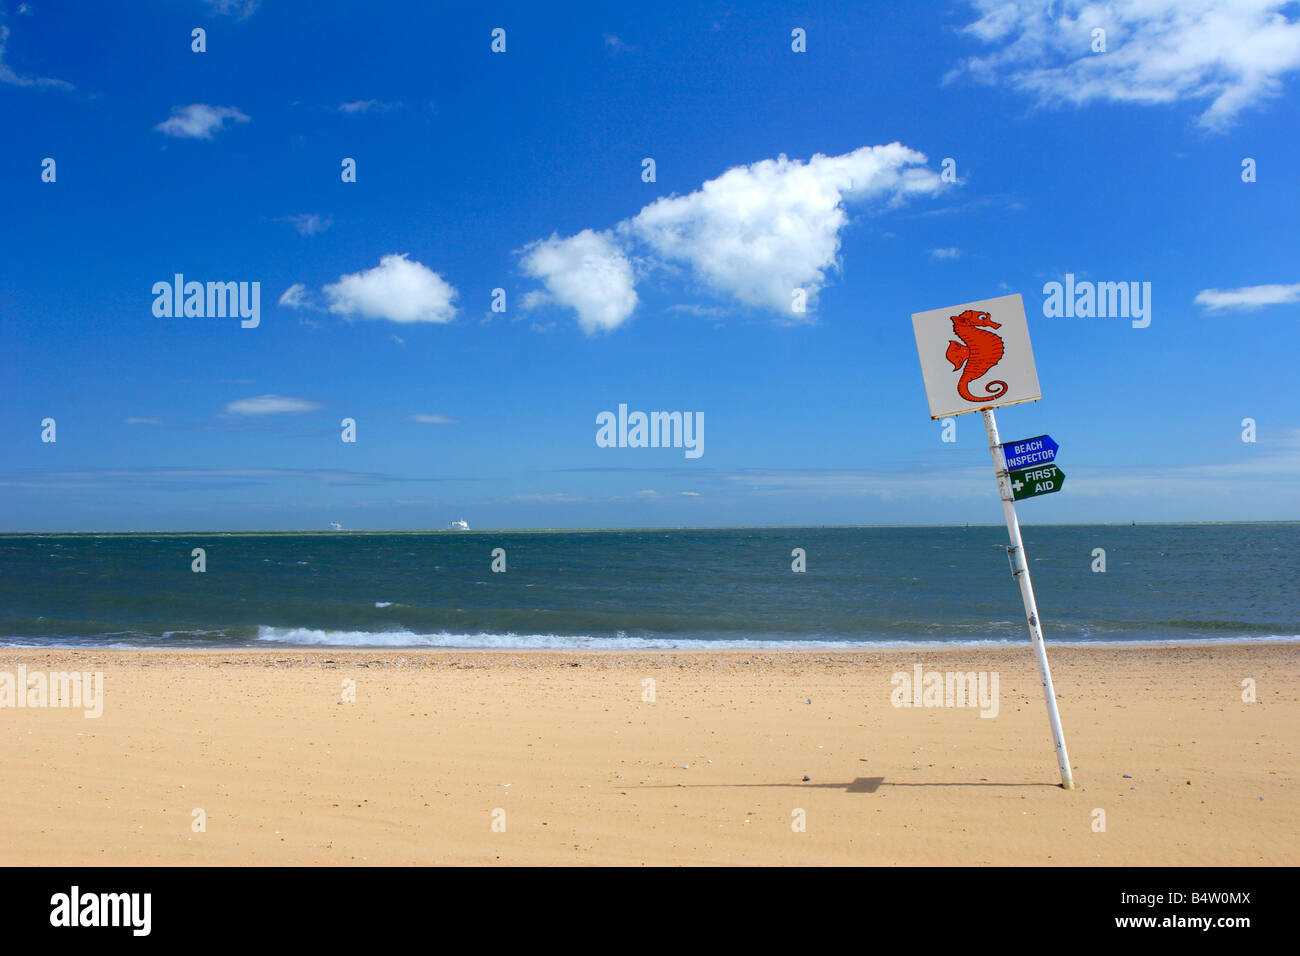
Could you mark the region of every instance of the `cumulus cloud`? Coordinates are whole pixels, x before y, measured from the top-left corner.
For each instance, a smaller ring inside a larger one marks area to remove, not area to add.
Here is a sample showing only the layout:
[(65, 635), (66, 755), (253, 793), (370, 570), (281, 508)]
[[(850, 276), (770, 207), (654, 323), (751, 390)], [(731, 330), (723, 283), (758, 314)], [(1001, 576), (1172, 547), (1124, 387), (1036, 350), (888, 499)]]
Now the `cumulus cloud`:
[(926, 156), (897, 143), (862, 148), (837, 156), (815, 155), (805, 162), (782, 156), (731, 169), (687, 195), (661, 198), (606, 233), (587, 230), (565, 240), (554, 236), (526, 247), (522, 261), (524, 272), (544, 282), (549, 298), (575, 309), (585, 332), (615, 328), (630, 316), (637, 303), (632, 264), (633, 250), (643, 249), (650, 264), (685, 266), (698, 282), (720, 297), (790, 318), (795, 291), (802, 289), (809, 309), (839, 263), (840, 235), (849, 220), (847, 204), (860, 202), (892, 207), (914, 196), (935, 194), (944, 188), (938, 173), (925, 168)]
[(403, 323), (420, 322), (446, 323), (451, 321), (456, 311), (453, 301), (459, 293), (437, 273), (418, 262), (410, 261), (405, 253), (387, 255), (381, 258), (380, 265), (369, 270), (341, 276), (337, 283), (326, 285), (323, 290), (330, 301), (330, 312), (370, 319), (379, 319)]
[(287, 222), (293, 225), (300, 235), (309, 236), (325, 231), (333, 224), (329, 218), (314, 213), (310, 214), (303, 213), (282, 218), (278, 221)]
[[(576, 310), (580, 324), (587, 335), (615, 328), (631, 315), (637, 303), (632, 266), (609, 233), (600, 233), (588, 229), (563, 240), (556, 236), (530, 244), (524, 251), (521, 265), (526, 274), (543, 282), (552, 300)], [(531, 293), (524, 300), (526, 308), (537, 305), (540, 300)]]
[(922, 168), (925, 156), (896, 143), (885, 146), (866, 147), (838, 156), (815, 155), (806, 163), (781, 157), (731, 169), (687, 196), (662, 198), (619, 227), (621, 231), (637, 237), (663, 259), (685, 263), (711, 290), (747, 305), (790, 315), (793, 290), (804, 289), (810, 305), (826, 282), (826, 273), (837, 268), (841, 229), (849, 222), (845, 202), (881, 199), (894, 204), (913, 194), (934, 194), (942, 187), (938, 173)]
[[(1280, 91), (1284, 76), (1300, 68), (1300, 21), (1294, 17), (1294, 4), (1283, 0), (1124, 0), (1104, 4), (1079, 0), (1061, 0), (1047, 5), (1033, 0), (970, 0), (980, 17), (964, 29), (969, 36), (1001, 47), (990, 55), (972, 57), (946, 77), (947, 81), (965, 73), (987, 83), (1004, 83), (1034, 96), (1042, 105), (1082, 104), (1098, 100), (1158, 104), (1185, 100), (1209, 102), (1200, 117), (1201, 126), (1217, 130), (1228, 126), (1244, 108), (1254, 106)], [(1093, 53), (1093, 30), (1105, 29), (1105, 53)]]
[(210, 140), (214, 133), (222, 130), (227, 119), (242, 123), (249, 122), (250, 118), (235, 107), (216, 107), (204, 104), (192, 104), (184, 107), (173, 107), (171, 117), (153, 128), (171, 137)]
[(1285, 285), (1279, 284), (1270, 284), (1225, 290), (1207, 289), (1198, 293), (1194, 301), (1210, 312), (1230, 310), (1247, 311), (1277, 304), (1290, 304), (1300, 302), (1300, 284)]
[(320, 408), (321, 404), (304, 399), (268, 394), (234, 401), (228, 404), (225, 409), (228, 414), (248, 416), (261, 416), (277, 414), (308, 412)]

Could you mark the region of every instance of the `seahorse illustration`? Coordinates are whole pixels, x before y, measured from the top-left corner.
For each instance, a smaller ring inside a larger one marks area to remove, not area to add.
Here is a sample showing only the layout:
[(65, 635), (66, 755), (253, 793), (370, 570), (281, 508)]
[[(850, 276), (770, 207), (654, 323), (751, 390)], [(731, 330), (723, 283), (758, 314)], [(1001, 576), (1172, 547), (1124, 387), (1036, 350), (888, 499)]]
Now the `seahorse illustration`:
[(1006, 382), (997, 380), (985, 383), (986, 396), (978, 396), (971, 394), (968, 388), (969, 384), (982, 376), (999, 363), (1004, 353), (1004, 344), (1001, 337), (979, 327), (983, 326), (998, 329), (1000, 324), (992, 321), (988, 313), (967, 310), (951, 318), (954, 333), (962, 342), (950, 341), (945, 354), (955, 371), (965, 365), (957, 385), (957, 392), (965, 400), (975, 402), (991, 401), (1005, 394), (1009, 388)]

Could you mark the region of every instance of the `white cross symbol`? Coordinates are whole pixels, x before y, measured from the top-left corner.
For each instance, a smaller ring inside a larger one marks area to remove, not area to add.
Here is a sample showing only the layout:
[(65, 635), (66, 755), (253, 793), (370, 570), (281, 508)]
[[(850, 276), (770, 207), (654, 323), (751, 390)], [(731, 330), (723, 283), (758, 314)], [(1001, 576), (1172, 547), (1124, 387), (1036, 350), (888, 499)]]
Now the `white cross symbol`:
[(1012, 483), (1012, 487), (1016, 492), (1020, 491), (1023, 485), (1018, 479)]

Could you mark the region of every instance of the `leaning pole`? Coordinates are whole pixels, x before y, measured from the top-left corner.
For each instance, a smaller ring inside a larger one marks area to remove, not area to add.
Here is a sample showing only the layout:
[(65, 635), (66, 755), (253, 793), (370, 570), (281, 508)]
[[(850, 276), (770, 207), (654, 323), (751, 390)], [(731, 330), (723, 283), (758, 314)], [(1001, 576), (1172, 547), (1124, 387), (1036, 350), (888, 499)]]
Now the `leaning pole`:
[(1008, 468), (1007, 447), (1000, 441), (994, 408), (1042, 399), (1021, 295), (1016, 294), (912, 314), (913, 325), (932, 421), (976, 411), (982, 413), (1010, 542), (1007, 551), (1013, 577), (1019, 585), (1041, 683), (1063, 789), (1075, 789), (1029, 569), (1015, 505), (1015, 499), (1059, 492), (1065, 476), (1052, 463), (1058, 446), (1048, 435), (1011, 444), (1017, 463), (1016, 469)]

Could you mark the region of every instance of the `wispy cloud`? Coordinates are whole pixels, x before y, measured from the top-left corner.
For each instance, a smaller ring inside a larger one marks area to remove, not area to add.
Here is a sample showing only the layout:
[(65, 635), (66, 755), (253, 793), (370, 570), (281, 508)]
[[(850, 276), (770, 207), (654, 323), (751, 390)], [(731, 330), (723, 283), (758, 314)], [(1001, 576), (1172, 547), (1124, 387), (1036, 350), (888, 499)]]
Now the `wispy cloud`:
[(329, 301), (329, 311), (344, 315), (406, 323), (420, 322), (447, 323), (455, 317), (456, 309), (453, 303), (459, 292), (437, 273), (403, 253), (383, 256), (380, 265), (365, 271), (341, 276), (338, 282), (325, 286), (323, 290)]
[(955, 259), (961, 257), (961, 250), (956, 247), (932, 248), (929, 253), (932, 258), (939, 259)]
[[(33, 76), (18, 73), (6, 63), (7, 48), (10, 31), (7, 25), (0, 23), (0, 83), (25, 87), (34, 87), (70, 91), (75, 89), (72, 83), (59, 79)], [(20, 13), (25, 12), (20, 9)]]
[(340, 112), (351, 114), (360, 114), (372, 111), (379, 112), (386, 112), (400, 108), (402, 102), (387, 102), (373, 99), (348, 102), (341, 104), (338, 108)]
[(308, 412), (321, 408), (321, 404), (305, 399), (268, 394), (234, 401), (228, 404), (225, 411), (229, 414), (247, 416), (261, 416), (279, 414)]
[(510, 502), (527, 503), (577, 503), (589, 501), (586, 497), (560, 492), (553, 493), (527, 493), (511, 496), (505, 500)]
[(701, 317), (711, 317), (716, 318), (726, 315), (726, 310), (720, 307), (714, 306), (705, 306), (698, 304), (691, 303), (689, 304), (676, 304), (668, 307), (666, 311), (673, 312), (679, 312)]
[(306, 286), (301, 283), (293, 283), (280, 297), (277, 303), (281, 306), (293, 309), (301, 309), (307, 307), (306, 296)]
[(162, 419), (154, 417), (128, 417), (124, 419), (124, 424), (131, 425), (162, 425)]
[(459, 420), (446, 416), (438, 414), (415, 413), (408, 416), (411, 421), (429, 424), (460, 424)]
[(323, 232), (330, 228), (332, 222), (329, 218), (313, 213), (306, 213), (282, 217), (276, 221), (291, 223), (300, 235), (309, 236)]
[[(556, 473), (656, 474), (664, 479), (679, 478), (697, 486), (703, 483), (715, 498), (733, 495), (780, 496), (813, 500), (875, 498), (885, 501), (950, 500), (957, 498), (988, 501), (991, 479), (986, 450), (970, 449), (970, 454), (953, 461), (953, 449), (944, 453), (942, 462), (906, 461), (878, 468), (747, 468), (728, 470), (638, 466), (600, 466), (559, 469)], [(1243, 445), (1239, 460), (1160, 466), (1136, 464), (1119, 471), (1109, 467), (1080, 465), (1065, 468), (1070, 477), (1064, 493), (1089, 497), (1126, 497), (1167, 498), (1174, 487), (1183, 495), (1241, 495), (1247, 487), (1254, 495), (1289, 494), (1300, 479), (1300, 428), (1289, 428), (1271, 437), (1261, 436), (1257, 445)], [(694, 496), (695, 491), (678, 494)]]
[(1284, 285), (1278, 283), (1224, 290), (1214, 289), (1201, 290), (1193, 300), (1210, 312), (1230, 310), (1247, 311), (1278, 304), (1292, 304), (1300, 301), (1300, 284)]
[[(1034, 96), (1041, 105), (1082, 104), (1099, 100), (1151, 104), (1209, 100), (1199, 120), (1203, 128), (1223, 130), (1246, 108), (1255, 106), (1280, 92), (1284, 78), (1300, 68), (1300, 22), (1295, 19), (1295, 4), (1286, 0), (1128, 0), (1105, 4), (1082, 0), (970, 0), (979, 16), (963, 32), (999, 49), (989, 55), (970, 58), (944, 78), (948, 82), (964, 74), (986, 83), (1004, 83)], [(1104, 30), (1105, 52), (1094, 52), (1094, 30)]]
[(260, 7), (260, 0), (203, 0), (212, 14), (223, 16), (228, 16), (238, 20), (244, 20), (251, 16)]
[(222, 130), (227, 120), (242, 123), (250, 122), (250, 118), (235, 107), (216, 107), (204, 104), (193, 104), (182, 107), (173, 107), (171, 117), (153, 128), (171, 137), (210, 140), (213, 134)]
[[(1160, 466), (1133, 465), (1121, 470), (1098, 466), (1078, 465), (1066, 468), (1070, 478), (1064, 493), (1080, 496), (1107, 498), (1117, 496), (1168, 498), (1174, 487), (1183, 495), (1239, 495), (1249, 486), (1252, 494), (1289, 493), (1300, 479), (1300, 429), (1291, 428), (1272, 438), (1261, 438), (1258, 445), (1243, 445), (1240, 460)], [(805, 494), (819, 496), (874, 496), (886, 500), (969, 498), (988, 498), (990, 475), (986, 460), (979, 464), (870, 469), (747, 469), (719, 475), (731, 487), (759, 494)]]
[(637, 52), (637, 47), (628, 44), (618, 36), (614, 34), (606, 33), (603, 36), (603, 40), (606, 51), (612, 56), (616, 56), (621, 53), (632, 52)]
[(457, 477), (409, 477), (380, 473), (325, 469), (141, 467), (126, 469), (40, 470), (16, 474), (0, 475), (0, 487), (62, 487), (127, 486), (172, 488), (199, 484), (232, 487), (267, 484), (275, 481), (304, 480), (329, 485), (364, 485), (474, 481), (480, 479)]

